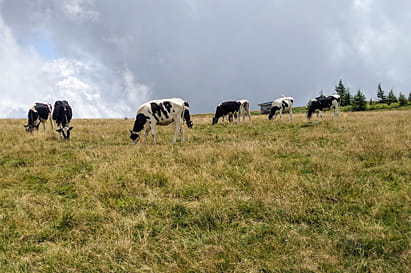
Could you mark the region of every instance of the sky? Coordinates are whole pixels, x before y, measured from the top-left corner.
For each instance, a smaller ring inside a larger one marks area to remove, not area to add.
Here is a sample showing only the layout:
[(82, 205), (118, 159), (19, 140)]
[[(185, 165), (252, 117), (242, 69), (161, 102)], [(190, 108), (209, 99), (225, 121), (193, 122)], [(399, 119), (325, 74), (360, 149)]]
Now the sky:
[(376, 97), (378, 83), (387, 94), (392, 88), (397, 97), (400, 91), (407, 96), (411, 90), (411, 0), (388, 1), (384, 0), (253, 0), (23, 0), (0, 0), (0, 118), (24, 118), (33, 102), (47, 102), (53, 104), (55, 100), (67, 99), (73, 108), (73, 118), (114, 118), (135, 117), (137, 107), (150, 99), (181, 97), (189, 102), (191, 113), (212, 113), (219, 102), (244, 98), (250, 100), (251, 110), (257, 110), (260, 103), (274, 100), (282, 95), (294, 97), (296, 106), (303, 106), (323, 90), (324, 94), (332, 94), (340, 79), (353, 95), (360, 89), (368, 99)]

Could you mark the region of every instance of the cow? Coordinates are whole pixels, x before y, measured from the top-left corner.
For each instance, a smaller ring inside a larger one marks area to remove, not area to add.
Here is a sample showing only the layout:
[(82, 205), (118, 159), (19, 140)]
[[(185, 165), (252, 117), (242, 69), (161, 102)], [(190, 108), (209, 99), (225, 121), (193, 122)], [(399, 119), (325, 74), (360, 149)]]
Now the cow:
[(179, 130), (181, 134), (181, 142), (184, 143), (184, 132), (183, 123), (185, 121), (188, 128), (192, 128), (193, 124), (190, 118), (189, 103), (179, 98), (152, 100), (141, 105), (137, 110), (136, 120), (135, 121), (133, 127), (130, 131), (130, 138), (133, 144), (140, 140), (140, 132), (144, 129), (144, 141), (145, 141), (149, 131), (151, 129), (154, 144), (156, 144), (156, 125), (166, 126), (174, 122), (174, 135), (172, 143), (175, 144), (178, 132)]
[(243, 117), (243, 123), (245, 120), (245, 116), (247, 115), (249, 119), (250, 123), (251, 121), (251, 116), (249, 108), (249, 101), (245, 99), (241, 99), (236, 101), (241, 103), (239, 111), (239, 118)]
[(240, 111), (241, 102), (237, 101), (225, 101), (227, 102), (223, 102), (218, 105), (217, 104), (215, 115), (212, 120), (212, 125), (213, 125), (217, 124), (220, 117), (222, 117), (223, 123), (224, 123), (225, 116), (229, 116), (227, 117), (233, 116), (236, 120), (237, 124), (238, 123)]
[(294, 98), (292, 97), (280, 97), (282, 98), (278, 98), (272, 102), (272, 105), (270, 113), (268, 116), (269, 121), (270, 120), (275, 119), (279, 114), (280, 119), (282, 118), (282, 114), (288, 112), (289, 114), (289, 119), (292, 119), (292, 108), (294, 100)]
[(52, 118), (55, 122), (58, 129), (56, 130), (59, 134), (59, 138), (60, 138), (60, 134), (63, 135), (64, 139), (69, 139), (70, 137), (70, 131), (74, 128), (68, 124), (70, 123), (70, 122), (72, 118), (72, 109), (68, 102), (65, 100), (59, 100), (55, 102), (53, 111)]
[(28, 124), (24, 126), (27, 132), (33, 133), (31, 132), (34, 130), (38, 130), (40, 123), (44, 124), (43, 125), (43, 129), (45, 130), (46, 128), (46, 124), (47, 120), (50, 120), (50, 124), (52, 129), (53, 129), (53, 123), (52, 125), (51, 115), (52, 107), (50, 104), (42, 103), (36, 103), (30, 107), (28, 113)]
[(335, 95), (325, 96), (321, 96), (313, 99), (309, 102), (308, 106), (307, 119), (311, 119), (313, 113), (316, 112), (318, 117), (319, 114), (322, 119), (322, 111), (332, 109), (333, 107), (334, 111), (334, 117), (337, 117), (339, 114), (339, 109), (341, 101), (341, 99), (339, 95)]

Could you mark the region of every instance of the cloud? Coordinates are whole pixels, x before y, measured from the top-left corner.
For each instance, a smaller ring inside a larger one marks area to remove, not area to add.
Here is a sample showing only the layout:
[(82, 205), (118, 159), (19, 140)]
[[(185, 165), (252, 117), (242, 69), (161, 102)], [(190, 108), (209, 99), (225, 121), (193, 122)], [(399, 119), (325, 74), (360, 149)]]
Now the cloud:
[[(215, 105), (224, 100), (248, 98), (254, 110), (258, 103), (274, 99), (282, 94), (294, 96), (298, 105), (303, 105), (322, 89), (327, 93), (332, 93), (340, 78), (353, 92), (359, 88), (369, 97), (375, 97), (377, 84), (381, 82), (387, 89), (405, 93), (410, 89), (411, 83), (407, 76), (411, 66), (409, 27), (411, 23), (411, 2), (403, 0), (394, 3), (373, 0), (331, 1), (324, 0), (305, 2), (295, 0), (279, 1), (214, 0), (150, 1), (123, 0), (119, 2), (108, 0), (45, 0), (39, 1), (17, 0), (3, 0), (0, 5), (2, 19), (1, 38), (7, 40), (0, 53), (8, 58), (0, 63), (4, 71), (8, 70), (8, 81), (0, 80), (8, 98), (17, 93), (22, 99), (12, 105), (10, 100), (2, 101), (2, 114), (9, 105), (23, 107), (28, 101), (70, 97), (79, 117), (115, 117), (132, 116), (139, 104), (149, 99), (172, 97), (181, 97), (189, 101), (194, 113), (214, 111)], [(22, 85), (19, 75), (23, 69), (26, 79)], [(46, 40), (46, 46), (37, 46), (42, 40)]]
[[(0, 78), (0, 86), (3, 91), (0, 103), (0, 117), (5, 118), (25, 117), (29, 106), (36, 102), (48, 102), (52, 104), (55, 100), (62, 99), (68, 100), (72, 106), (75, 117), (90, 118), (110, 117), (115, 118), (121, 118), (125, 116), (134, 116), (137, 106), (147, 100), (151, 89), (146, 85), (137, 83), (133, 74), (130, 70), (116, 71), (112, 70), (91, 56), (80, 60), (73, 57), (45, 60), (32, 45), (21, 45), (7, 24), (0, 17), (0, 64), (0, 68), (3, 72)], [(76, 16), (88, 16), (93, 13), (81, 11), (80, 6), (70, 6), (67, 1), (65, 8)], [(75, 1), (70, 4), (80, 5), (80, 1)]]

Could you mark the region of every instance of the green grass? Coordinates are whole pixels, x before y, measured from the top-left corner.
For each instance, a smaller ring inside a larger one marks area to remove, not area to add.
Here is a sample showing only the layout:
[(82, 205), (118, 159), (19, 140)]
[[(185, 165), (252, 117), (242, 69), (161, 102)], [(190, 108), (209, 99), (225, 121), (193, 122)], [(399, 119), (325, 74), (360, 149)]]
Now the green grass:
[(153, 145), (150, 136), (146, 144), (130, 145), (128, 130), (132, 125), (133, 120), (73, 120), (72, 140), (68, 141), (58, 140), (51, 130), (30, 135), (24, 133), (23, 120), (0, 120), (0, 172), (0, 272), (407, 272), (411, 271), (410, 252), (411, 110), (343, 113), (336, 120), (328, 112), (320, 123), (306, 123), (305, 114), (296, 114), (294, 120), (268, 121), (267, 116), (253, 115), (253, 123), (211, 126), (211, 115), (194, 115), (194, 130), (186, 130), (186, 143), (171, 144), (173, 131), (171, 127), (160, 127), (157, 131), (158, 145)]

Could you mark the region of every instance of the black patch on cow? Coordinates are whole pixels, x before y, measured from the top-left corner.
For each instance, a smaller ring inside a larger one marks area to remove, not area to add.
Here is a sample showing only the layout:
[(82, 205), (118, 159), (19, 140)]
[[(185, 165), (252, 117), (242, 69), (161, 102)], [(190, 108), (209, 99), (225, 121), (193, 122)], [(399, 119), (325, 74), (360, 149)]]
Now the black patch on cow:
[(275, 114), (277, 110), (278, 112), (280, 109), (281, 108), (277, 106), (273, 106), (271, 109), (269, 116), (268, 117), (270, 121)]
[(170, 102), (168, 101), (164, 101), (164, 103), (163, 103), (165, 108), (167, 109), (168, 113), (171, 113), (172, 106)]
[(282, 102), (282, 107), (284, 108), (288, 108), (288, 104), (284, 99)]
[(139, 113), (138, 115), (137, 113), (136, 119), (134, 123), (133, 130), (131, 131), (135, 132), (139, 132), (143, 129), (146, 122), (146, 121), (150, 118), (141, 113)]
[(49, 106), (48, 104), (40, 103), (35, 103), (35, 108), (38, 113), (39, 118), (42, 120), (47, 120), (49, 116), (50, 112)]
[(158, 121), (161, 119), (162, 119), (162, 114), (164, 115), (167, 120), (169, 118), (168, 113), (165, 109), (163, 103), (159, 103), (159, 104), (152, 102), (151, 105), (151, 110), (155, 119)]
[(188, 102), (184, 102), (184, 106), (189, 107), (189, 103)]

